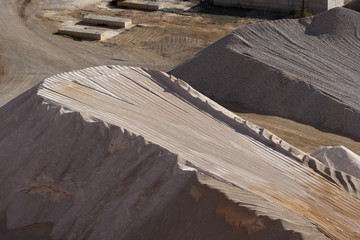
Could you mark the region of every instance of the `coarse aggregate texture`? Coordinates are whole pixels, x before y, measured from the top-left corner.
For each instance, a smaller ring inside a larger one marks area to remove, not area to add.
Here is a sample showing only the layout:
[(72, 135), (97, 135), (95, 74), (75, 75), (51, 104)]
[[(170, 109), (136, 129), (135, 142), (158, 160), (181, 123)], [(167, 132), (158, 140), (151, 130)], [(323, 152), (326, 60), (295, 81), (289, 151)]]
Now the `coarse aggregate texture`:
[(355, 191), (347, 193), (334, 179), (339, 175), (324, 176), (316, 160), (287, 144), (266, 130), (241, 119), (201, 94), (180, 79), (173, 78), (166, 73), (139, 68), (116, 66), (103, 66), (55, 75), (0, 108), (0, 153), (2, 157), (0, 163), (0, 216), (3, 222), (0, 236), (14, 236), (36, 225), (41, 231), (32, 234), (48, 235), (54, 239), (150, 239), (182, 239), (186, 238), (199, 239), (265, 239), (358, 239), (360, 201)]
[(225, 101), (239, 104), (247, 109), (267, 114), (271, 114), (296, 120), (308, 124), (320, 125), (353, 137), (358, 139), (360, 135), (360, 42), (360, 13), (346, 8), (335, 8), (318, 15), (300, 19), (289, 19), (256, 23), (239, 28), (200, 52), (172, 70), (171, 74), (182, 79), (207, 96), (219, 101)]
[(340, 170), (357, 178), (360, 178), (360, 156), (354, 153), (350, 150), (343, 146), (335, 146), (333, 147), (322, 147), (315, 151), (311, 155), (319, 160), (327, 166)]

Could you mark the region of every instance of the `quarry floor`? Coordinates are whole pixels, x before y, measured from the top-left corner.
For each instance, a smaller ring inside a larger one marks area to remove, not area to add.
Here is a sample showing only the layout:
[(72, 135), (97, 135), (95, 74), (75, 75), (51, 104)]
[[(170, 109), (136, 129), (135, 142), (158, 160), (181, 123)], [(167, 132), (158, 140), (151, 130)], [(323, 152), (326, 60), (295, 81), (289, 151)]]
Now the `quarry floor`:
[[(0, 8), (0, 106), (47, 77), (61, 72), (93, 66), (109, 64), (139, 66), (157, 70), (168, 71), (194, 54), (242, 25), (279, 17), (278, 13), (269, 13), (245, 10), (237, 11), (229, 9), (200, 9), (195, 6), (191, 11), (183, 12), (178, 10), (150, 12), (128, 9), (123, 9), (108, 5), (108, 1), (101, 1), (97, 4), (72, 6), (54, 4), (52, 0), (1, 0)], [(267, 116), (256, 113), (252, 113), (233, 105), (224, 103), (223, 105), (238, 114), (245, 119), (270, 130), (280, 137), (304, 151), (310, 153), (322, 145), (343, 145), (360, 155), (360, 144), (358, 140), (354, 140), (330, 131), (273, 116)], [(59, 27), (61, 26), (81, 23), (81, 17), (89, 13), (94, 14), (131, 18), (135, 26), (115, 37), (102, 42), (74, 39), (56, 34)]]

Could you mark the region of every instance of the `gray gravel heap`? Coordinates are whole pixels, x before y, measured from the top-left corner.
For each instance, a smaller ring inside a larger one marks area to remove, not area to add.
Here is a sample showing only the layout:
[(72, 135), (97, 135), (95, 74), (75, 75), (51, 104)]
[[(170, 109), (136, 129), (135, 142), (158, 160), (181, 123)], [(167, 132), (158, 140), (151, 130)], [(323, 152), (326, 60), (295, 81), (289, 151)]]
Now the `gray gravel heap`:
[(344, 8), (335, 8), (315, 16), (299, 19), (289, 19), (265, 22), (249, 25), (239, 28), (186, 61), (172, 70), (171, 74), (186, 81), (196, 89), (208, 96), (218, 101), (233, 102), (254, 111), (281, 116), (310, 124), (320, 125), (352, 136), (356, 138), (360, 137), (360, 43), (360, 13)]

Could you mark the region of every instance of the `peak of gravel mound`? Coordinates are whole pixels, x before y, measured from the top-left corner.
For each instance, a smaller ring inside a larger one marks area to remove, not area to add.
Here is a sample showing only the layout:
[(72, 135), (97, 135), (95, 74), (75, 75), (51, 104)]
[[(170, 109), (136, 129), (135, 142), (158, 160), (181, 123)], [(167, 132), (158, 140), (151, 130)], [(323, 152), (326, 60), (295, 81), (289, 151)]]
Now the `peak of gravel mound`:
[(0, 109), (0, 238), (19, 240), (26, 234), (29, 238), (74, 239), (291, 239), (358, 239), (360, 201), (358, 197), (359, 180), (340, 172), (335, 176), (332, 169), (298, 150), (267, 131), (239, 118), (198, 92), (181, 80), (160, 72), (145, 69), (116, 66), (104, 66), (55, 75), (16, 98)]
[(360, 56), (359, 25), (360, 13), (344, 8), (336, 8), (315, 16), (301, 19), (269, 21), (248, 25), (237, 29), (228, 35), (208, 47), (172, 70), (170, 74), (182, 79), (207, 96), (219, 101), (236, 103), (252, 111), (284, 117), (305, 123), (323, 126), (356, 138), (360, 138)]
[[(343, 37), (347, 38), (352, 37), (359, 38), (360, 26), (359, 27), (360, 18), (360, 14), (354, 11), (349, 10), (345, 8), (334, 8), (327, 11), (319, 14), (315, 16), (311, 19), (311, 23), (307, 27), (305, 33), (312, 35), (333, 35), (338, 38)], [(304, 19), (299, 21), (306, 23), (306, 19)]]
[(321, 161), (325, 165), (347, 173), (355, 177), (360, 178), (360, 156), (354, 153), (350, 150), (343, 146), (337, 146), (333, 147), (321, 147), (310, 155)]

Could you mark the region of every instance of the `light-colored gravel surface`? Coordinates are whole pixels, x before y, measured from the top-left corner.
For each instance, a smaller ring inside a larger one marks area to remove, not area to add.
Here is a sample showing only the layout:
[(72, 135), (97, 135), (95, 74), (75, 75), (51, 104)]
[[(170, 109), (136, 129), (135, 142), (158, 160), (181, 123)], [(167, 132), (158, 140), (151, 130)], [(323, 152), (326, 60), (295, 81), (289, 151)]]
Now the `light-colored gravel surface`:
[(333, 147), (322, 147), (317, 150), (310, 155), (318, 159), (323, 163), (328, 166), (338, 169), (358, 178), (360, 178), (360, 156), (343, 146), (337, 146)]
[[(151, 222), (152, 215), (165, 214), (162, 210), (183, 186), (186, 170), (194, 170), (218, 181), (218, 190), (223, 191), (231, 199), (274, 219), (281, 219), (287, 228), (304, 234), (304, 238), (319, 239), (324, 237), (317, 229), (334, 239), (358, 238), (360, 201), (326, 180), (306, 166), (281, 153), (260, 139), (268, 137), (265, 131), (239, 119), (234, 122), (236, 115), (219, 106), (183, 82), (170, 78), (167, 74), (143, 69), (113, 66), (105, 66), (57, 75), (1, 108), (1, 154), (5, 160), (1, 161), (1, 191), (4, 197), (0, 203), (2, 213), (6, 208), (7, 226), (11, 229), (34, 223), (51, 222), (55, 224), (51, 235), (56, 239), (66, 236), (73, 240), (89, 235), (93, 239), (132, 236), (133, 226), (139, 227)], [(235, 226), (240, 227), (262, 227), (263, 222), (247, 217)], [(201, 198), (204, 186), (189, 192), (196, 198)], [(218, 213), (227, 215), (231, 208), (221, 206), (216, 207)], [(255, 197), (246, 199), (245, 194), (239, 194), (238, 190), (250, 193)], [(244, 133), (245, 129), (252, 129), (253, 137)], [(230, 223), (238, 221), (230, 213)], [(279, 140), (272, 139), (275, 147)], [(259, 197), (264, 200), (250, 202)], [(272, 204), (263, 206), (264, 201)], [(180, 239), (182, 235), (173, 235)]]

